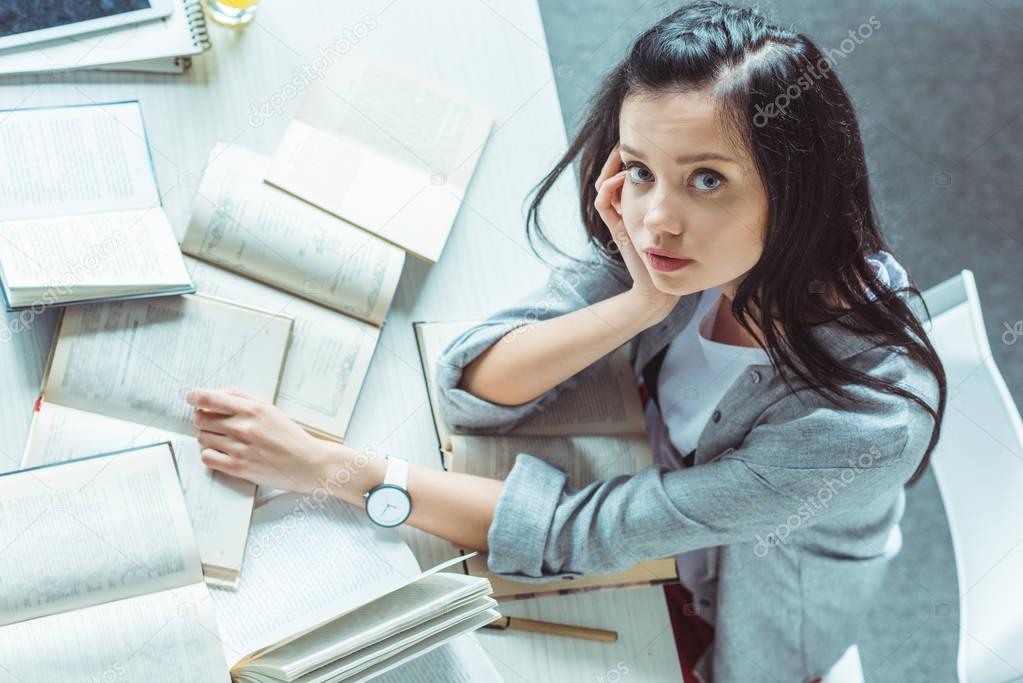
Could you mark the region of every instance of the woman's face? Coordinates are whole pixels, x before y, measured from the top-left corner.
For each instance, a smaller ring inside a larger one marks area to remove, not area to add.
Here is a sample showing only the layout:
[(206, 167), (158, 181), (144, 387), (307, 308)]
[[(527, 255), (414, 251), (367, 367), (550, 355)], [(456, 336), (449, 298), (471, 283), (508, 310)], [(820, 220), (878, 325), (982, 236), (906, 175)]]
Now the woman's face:
[[(734, 289), (762, 254), (768, 207), (766, 192), (747, 151), (730, 143), (718, 120), (714, 102), (703, 94), (679, 94), (656, 97), (627, 96), (620, 113), (620, 151), (626, 171), (620, 208), (625, 227), (652, 278), (654, 285), (663, 292), (682, 295), (720, 285), (727, 296), (734, 296)], [(660, 258), (649, 250), (661, 250), (667, 258)], [(715, 155), (722, 158), (694, 158)]]

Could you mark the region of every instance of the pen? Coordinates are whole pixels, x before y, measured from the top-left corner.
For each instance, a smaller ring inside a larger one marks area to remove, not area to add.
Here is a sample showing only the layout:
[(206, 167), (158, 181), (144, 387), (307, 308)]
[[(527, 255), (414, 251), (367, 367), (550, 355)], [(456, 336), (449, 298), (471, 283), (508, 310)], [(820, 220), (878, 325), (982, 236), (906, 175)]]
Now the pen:
[(512, 629), (528, 631), (607, 642), (616, 642), (619, 634), (615, 631), (599, 629), (507, 616), (503, 616), (484, 626), (484, 627), (502, 630)]

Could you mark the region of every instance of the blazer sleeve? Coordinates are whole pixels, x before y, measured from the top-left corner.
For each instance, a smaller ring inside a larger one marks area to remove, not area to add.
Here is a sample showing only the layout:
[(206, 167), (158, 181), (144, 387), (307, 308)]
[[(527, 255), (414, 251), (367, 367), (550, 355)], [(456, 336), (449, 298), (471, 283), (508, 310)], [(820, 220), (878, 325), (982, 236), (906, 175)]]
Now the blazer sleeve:
[(633, 475), (622, 475), (574, 489), (566, 487), (566, 473), (529, 454), (520, 453), (499, 498), (488, 536), (488, 569), (499, 576), (527, 583), (619, 571), (645, 560), (668, 557), (690, 550), (768, 538), (798, 515), (801, 525), (811, 525), (878, 500), (879, 493), (901, 487), (915, 468), (926, 446), (931, 420), (922, 410), (913, 429), (907, 426), (909, 408), (891, 400), (850, 413), (792, 400), (779, 401), (766, 411), (738, 448), (728, 448), (712, 462), (674, 471), (658, 464)]
[(458, 386), (464, 368), (488, 348), (506, 335), (528, 334), (517, 329), (535, 322), (559, 316), (595, 303), (627, 290), (632, 282), (623, 264), (613, 261), (592, 246), (582, 259), (553, 269), (544, 285), (524, 296), (516, 303), (497, 312), (452, 340), (443, 350), (435, 369), (439, 409), (444, 420), (453, 430), (464, 433), (484, 432), (505, 433), (527, 416), (546, 407), (563, 390), (574, 387), (579, 381), (595, 371), (605, 359), (599, 361), (530, 401), (514, 406), (504, 406), (484, 400)]

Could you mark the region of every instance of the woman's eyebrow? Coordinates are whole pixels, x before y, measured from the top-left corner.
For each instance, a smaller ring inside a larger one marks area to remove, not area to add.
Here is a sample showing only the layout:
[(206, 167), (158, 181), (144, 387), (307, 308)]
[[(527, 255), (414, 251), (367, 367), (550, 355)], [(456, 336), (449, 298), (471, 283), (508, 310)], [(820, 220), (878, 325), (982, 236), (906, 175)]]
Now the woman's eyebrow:
[[(731, 157), (712, 152), (703, 152), (694, 154), (676, 156), (675, 161), (680, 165), (702, 161), (711, 160), (716, 160), (736, 164), (740, 162)], [(620, 146), (621, 151), (637, 157), (642, 158), (643, 155), (639, 152), (624, 144)]]

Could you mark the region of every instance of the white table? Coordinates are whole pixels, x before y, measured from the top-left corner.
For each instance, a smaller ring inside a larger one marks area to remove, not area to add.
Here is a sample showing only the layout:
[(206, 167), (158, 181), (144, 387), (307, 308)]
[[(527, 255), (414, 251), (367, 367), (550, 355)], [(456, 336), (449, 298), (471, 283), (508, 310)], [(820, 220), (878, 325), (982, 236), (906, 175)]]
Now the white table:
[[(415, 320), (480, 319), (541, 283), (547, 272), (525, 245), (521, 207), (528, 190), (548, 170), (567, 143), (539, 10), (535, 0), (494, 3), (484, 0), (303, 1), (264, 0), (254, 23), (239, 33), (211, 25), (214, 50), (196, 58), (192, 70), (184, 76), (90, 72), (0, 79), (0, 108), (140, 99), (165, 207), (180, 238), (209, 152), (218, 139), (270, 155), (301, 98), (301, 74), (316, 76), (310, 67), (320, 45), (337, 44), (382, 55), (470, 97), (493, 112), (496, 123), (440, 263), (431, 267), (410, 257), (347, 437), (349, 444), (402, 455), (422, 465), (440, 466), (411, 324)], [(551, 597), (502, 604), (502, 613), (619, 630), (620, 641), (606, 644), (516, 632), (480, 631), (480, 641), (507, 681), (679, 681), (680, 673), (661, 587)], [(574, 234), (580, 231), (570, 177), (548, 201), (547, 224)], [(401, 531), (425, 568), (454, 555), (449, 543), (410, 528)], [(12, 412), (0, 404), (0, 453), (20, 453), (28, 410)], [(279, 112), (266, 119), (252, 114), (268, 101), (281, 105)], [(36, 325), (43, 339), (19, 340), (24, 346), (46, 345), (47, 325)], [(0, 363), (27, 352), (8, 352)]]

